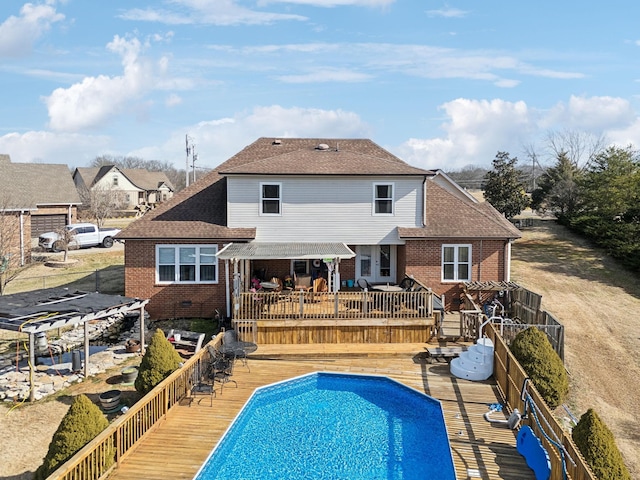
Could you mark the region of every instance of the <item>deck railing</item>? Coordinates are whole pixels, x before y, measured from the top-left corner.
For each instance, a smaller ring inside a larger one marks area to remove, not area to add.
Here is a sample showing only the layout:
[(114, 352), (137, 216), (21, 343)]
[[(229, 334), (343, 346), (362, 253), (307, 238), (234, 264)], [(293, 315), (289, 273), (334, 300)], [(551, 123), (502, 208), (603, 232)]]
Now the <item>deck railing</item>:
[[(119, 464), (144, 437), (165, 419), (169, 410), (188, 395), (192, 386), (196, 383), (210, 360), (209, 349), (203, 348), (179, 368), (136, 403), (125, 413), (110, 424), (107, 428), (49, 476), (48, 480), (60, 479), (65, 480), (98, 480), (105, 477), (115, 465)], [(219, 346), (222, 340), (222, 333), (209, 342), (213, 347)]]
[(305, 319), (316, 319), (320, 318), (333, 319), (390, 318), (397, 319), (428, 318), (433, 315), (432, 291), (394, 292), (362, 291), (354, 292), (309, 292), (296, 290), (287, 292), (243, 292), (237, 299), (238, 308), (234, 311), (234, 320)]
[[(528, 377), (509, 349), (504, 339), (499, 335), (499, 325), (488, 324), (484, 330), (484, 334), (492, 340), (495, 348), (494, 359), (494, 377), (498, 387), (511, 411), (516, 408), (522, 413), (528, 413), (525, 421), (533, 430), (549, 454), (552, 467), (551, 480), (565, 480), (563, 473), (563, 463), (566, 469), (569, 479), (576, 480), (597, 480), (572, 440), (571, 436), (557, 420), (536, 389), (529, 381), (525, 388), (525, 381)], [(552, 439), (564, 449), (563, 455), (559, 450), (548, 438)], [(535, 406), (535, 415), (532, 411), (530, 400)], [(523, 387), (526, 391), (523, 396)]]

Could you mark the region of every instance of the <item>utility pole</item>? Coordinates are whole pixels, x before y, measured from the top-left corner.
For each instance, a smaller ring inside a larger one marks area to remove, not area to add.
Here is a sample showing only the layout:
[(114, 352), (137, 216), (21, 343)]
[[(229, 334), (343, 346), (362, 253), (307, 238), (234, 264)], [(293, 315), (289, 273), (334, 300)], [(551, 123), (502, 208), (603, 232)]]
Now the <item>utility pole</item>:
[(194, 148), (195, 147), (191, 144), (192, 140), (189, 136), (188, 134), (185, 135), (186, 155), (186, 166), (185, 171), (186, 179), (186, 185), (184, 186), (188, 187), (190, 183), (189, 180), (190, 180), (189, 169), (190, 168), (189, 163), (189, 157)]
[(196, 169), (195, 162), (196, 162), (198, 158), (198, 154), (196, 153), (195, 152), (195, 145), (193, 145), (192, 150), (192, 161), (193, 179), (193, 183), (197, 182), (196, 181)]

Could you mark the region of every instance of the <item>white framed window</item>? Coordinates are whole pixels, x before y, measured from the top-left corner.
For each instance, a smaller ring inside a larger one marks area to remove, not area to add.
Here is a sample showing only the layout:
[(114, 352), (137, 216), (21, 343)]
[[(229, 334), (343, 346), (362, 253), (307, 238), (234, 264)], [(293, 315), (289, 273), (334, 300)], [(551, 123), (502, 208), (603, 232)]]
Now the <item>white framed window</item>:
[(273, 215), (278, 216), (282, 214), (282, 183), (272, 183), (260, 182), (260, 215)]
[(301, 275), (306, 275), (310, 273), (309, 264), (309, 260), (304, 259), (300, 260), (296, 259), (291, 261), (291, 270), (294, 274)]
[(218, 260), (216, 256), (218, 249), (217, 245), (156, 245), (156, 282), (160, 284), (181, 283), (218, 283)]
[(113, 187), (114, 186), (118, 186), (118, 183), (119, 179), (117, 175), (113, 175), (112, 180)]
[(472, 248), (471, 244), (449, 245), (442, 245), (442, 282), (454, 281), (457, 282), (471, 280), (472, 254)]
[(394, 183), (373, 183), (373, 215), (393, 215), (394, 213), (393, 209), (394, 201)]

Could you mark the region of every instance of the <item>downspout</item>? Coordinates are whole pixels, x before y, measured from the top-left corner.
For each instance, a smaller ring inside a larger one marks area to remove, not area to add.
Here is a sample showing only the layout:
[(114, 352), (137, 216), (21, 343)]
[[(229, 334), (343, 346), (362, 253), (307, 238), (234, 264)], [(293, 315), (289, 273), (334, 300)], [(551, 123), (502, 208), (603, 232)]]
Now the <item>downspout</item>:
[(426, 227), (426, 201), (427, 201), (426, 197), (427, 191), (426, 193), (427, 178), (425, 175), (423, 178), (423, 192), (422, 213), (422, 227)]
[(478, 268), (478, 276), (477, 280), (480, 281), (481, 281), (481, 272), (483, 256), (483, 241), (484, 240), (480, 239), (480, 252)]
[(68, 206), (67, 220), (67, 224), (71, 224), (73, 219), (72, 218), (72, 206), (70, 203)]
[(225, 261), (225, 281), (226, 303), (226, 317), (230, 319), (231, 311), (230, 285), (229, 265), (229, 261), (227, 258)]
[(25, 264), (25, 255), (24, 232), (24, 211), (21, 210), (20, 213), (19, 217), (20, 243), (20, 266), (24, 266)]
[(506, 242), (505, 249), (505, 280), (506, 282), (510, 282), (510, 276), (511, 254), (511, 244), (512, 240), (510, 239)]

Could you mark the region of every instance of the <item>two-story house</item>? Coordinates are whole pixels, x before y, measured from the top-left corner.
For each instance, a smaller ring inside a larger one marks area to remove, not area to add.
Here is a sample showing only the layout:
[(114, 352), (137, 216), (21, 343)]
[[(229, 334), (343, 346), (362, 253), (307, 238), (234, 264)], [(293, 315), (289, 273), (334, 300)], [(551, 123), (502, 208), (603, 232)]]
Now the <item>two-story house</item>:
[(107, 165), (100, 167), (82, 167), (76, 168), (73, 174), (73, 180), (79, 192), (98, 190), (109, 192), (116, 196), (122, 210), (131, 210), (140, 205), (154, 206), (172, 197), (175, 189), (164, 172), (154, 172), (143, 169), (122, 169), (114, 165)]
[(411, 275), (447, 299), (447, 308), (458, 307), (450, 301), (457, 300), (461, 291), (461, 282), (475, 280), (509, 280), (510, 243), (521, 235), (519, 231), (486, 202), (480, 203), (441, 172), (412, 167), (368, 139), (280, 139), (260, 138), (219, 166), (212, 172), (121, 232), (119, 238), (125, 239), (125, 292), (127, 296), (151, 299), (147, 308), (153, 318), (210, 315), (215, 308), (229, 309), (231, 290), (247, 288), (252, 274), (265, 278), (301, 275), (324, 276), (336, 290), (359, 279), (372, 283), (397, 283), (406, 275)]

